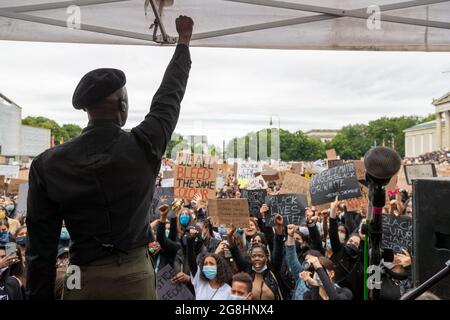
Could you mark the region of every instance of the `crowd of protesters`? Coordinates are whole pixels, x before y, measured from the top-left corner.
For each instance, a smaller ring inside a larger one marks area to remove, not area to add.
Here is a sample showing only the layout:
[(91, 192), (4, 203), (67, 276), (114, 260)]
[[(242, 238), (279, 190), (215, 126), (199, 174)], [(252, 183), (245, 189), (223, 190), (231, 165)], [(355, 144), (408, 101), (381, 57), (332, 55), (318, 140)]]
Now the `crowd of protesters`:
[[(281, 214), (274, 215), (275, 227), (266, 226), (265, 220), (270, 212), (267, 203), (261, 206), (259, 214), (250, 216), (248, 228), (236, 228), (231, 225), (214, 227), (208, 216), (207, 202), (198, 195), (191, 199), (176, 199), (169, 205), (163, 205), (158, 208), (159, 217), (149, 222), (153, 238), (148, 247), (156, 273), (168, 264), (176, 271), (176, 275), (170, 280), (174, 283), (184, 283), (197, 300), (360, 300), (364, 299), (364, 246), (366, 230), (366, 209), (348, 212), (345, 201), (335, 201), (326, 206), (306, 208), (306, 222), (302, 225), (284, 225)], [(27, 241), (26, 217), (17, 217), (15, 211), (17, 198), (10, 194), (10, 197), (2, 197), (0, 203), (0, 289), (0, 299), (24, 299), (26, 263), (24, 259)], [(381, 261), (382, 279), (381, 299), (398, 300), (412, 287), (411, 254), (405, 250), (396, 254), (392, 262)], [(55, 264), (56, 270), (56, 281), (55, 296), (60, 299), (64, 284), (64, 276), (69, 265), (70, 236), (64, 225), (61, 232)], [(388, 191), (389, 199), (384, 208), (384, 214), (412, 216), (411, 195), (406, 190), (397, 190)], [(240, 198), (242, 189), (233, 175), (229, 173), (222, 188), (217, 191), (217, 198)], [(277, 195), (283, 184), (272, 181), (268, 183), (267, 195)], [(17, 253), (6, 255), (8, 243), (16, 243)]]

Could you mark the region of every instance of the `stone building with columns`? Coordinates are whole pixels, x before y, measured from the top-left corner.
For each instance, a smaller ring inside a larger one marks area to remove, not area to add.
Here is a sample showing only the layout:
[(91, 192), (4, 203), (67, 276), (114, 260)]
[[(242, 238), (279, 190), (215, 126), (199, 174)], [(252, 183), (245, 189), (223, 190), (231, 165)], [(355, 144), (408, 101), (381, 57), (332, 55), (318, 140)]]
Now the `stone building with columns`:
[(405, 157), (416, 157), (422, 154), (443, 149), (450, 150), (450, 91), (446, 94), (438, 99), (433, 99), (432, 104), (435, 108), (436, 120), (431, 121), (419, 124), (405, 130)]

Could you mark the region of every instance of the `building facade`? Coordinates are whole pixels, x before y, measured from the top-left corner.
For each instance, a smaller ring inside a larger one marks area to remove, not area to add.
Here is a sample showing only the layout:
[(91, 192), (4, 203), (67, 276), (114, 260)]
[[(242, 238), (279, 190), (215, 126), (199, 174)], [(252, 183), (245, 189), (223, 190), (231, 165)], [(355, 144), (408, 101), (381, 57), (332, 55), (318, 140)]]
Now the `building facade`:
[(22, 108), (5, 96), (0, 93), (0, 156), (10, 159), (18, 161), (20, 157), (34, 157), (36, 156), (50, 147), (51, 132), (50, 129), (37, 128), (29, 126), (22, 125)]
[(311, 137), (319, 138), (322, 142), (326, 142), (330, 141), (336, 136), (339, 131), (340, 130), (328, 129), (315, 129), (305, 132), (305, 135)]

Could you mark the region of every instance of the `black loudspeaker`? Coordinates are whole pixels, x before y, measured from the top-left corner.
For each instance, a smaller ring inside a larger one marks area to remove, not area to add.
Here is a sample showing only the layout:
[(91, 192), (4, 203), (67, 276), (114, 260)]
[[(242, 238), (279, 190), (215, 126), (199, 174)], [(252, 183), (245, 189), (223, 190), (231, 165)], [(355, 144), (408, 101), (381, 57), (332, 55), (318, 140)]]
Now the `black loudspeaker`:
[[(418, 286), (427, 280), (445, 267), (445, 263), (450, 259), (450, 179), (438, 178), (430, 178), (426, 179), (413, 180), (413, 235), (414, 239), (413, 246), (413, 275), (414, 287)], [(429, 290), (442, 299), (450, 299), (450, 274)]]

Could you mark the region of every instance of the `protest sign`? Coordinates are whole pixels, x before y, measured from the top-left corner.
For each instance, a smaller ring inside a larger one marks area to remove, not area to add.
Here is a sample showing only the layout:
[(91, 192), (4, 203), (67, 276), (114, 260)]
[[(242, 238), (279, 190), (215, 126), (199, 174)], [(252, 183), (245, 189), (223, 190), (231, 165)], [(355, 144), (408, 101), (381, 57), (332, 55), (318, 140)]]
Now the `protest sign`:
[(337, 157), (336, 150), (334, 149), (330, 149), (326, 151), (327, 159), (328, 160), (333, 160), (337, 159)]
[(242, 189), (241, 192), (241, 198), (246, 198), (248, 202), (249, 210), (251, 216), (258, 217), (260, 216), (260, 210), (261, 206), (265, 203), (266, 195), (267, 197), (267, 192), (265, 189), (259, 190), (252, 190)]
[(398, 216), (386, 214), (382, 214), (382, 225), (383, 231), (382, 238), (381, 247), (391, 249), (396, 253), (401, 253), (401, 249), (406, 249), (411, 254), (412, 240), (412, 218), (405, 216)]
[(346, 201), (346, 207), (348, 211), (357, 211), (368, 207), (368, 188), (362, 184), (360, 183), (359, 185), (361, 194), (362, 196), (361, 197), (348, 199)]
[(330, 169), (337, 166), (341, 165), (345, 162), (342, 160), (335, 159), (331, 160), (327, 160), (328, 169)]
[(348, 163), (324, 171), (311, 178), (310, 185), (310, 191), (312, 204), (315, 205), (333, 202), (337, 195), (339, 200), (360, 197), (361, 195), (354, 165), (352, 163)]
[(302, 163), (300, 162), (294, 162), (291, 165), (291, 169), (289, 170), (293, 173), (297, 174), (301, 174), (302, 172)]
[(157, 272), (157, 294), (158, 300), (194, 300), (194, 296), (184, 283), (177, 282), (173, 284), (171, 280), (176, 274), (175, 270), (168, 264)]
[(5, 191), (5, 180), (4, 176), (0, 176), (0, 194), (3, 195)]
[(279, 175), (277, 170), (270, 168), (266, 168), (261, 172), (261, 176), (263, 177), (265, 181), (275, 181), (279, 179)]
[(289, 172), (287, 172), (284, 176), (283, 182), (281, 187), (280, 194), (308, 194), (309, 190), (309, 181), (305, 178), (300, 175)]
[(217, 157), (213, 157), (205, 155), (197, 154), (189, 155), (191, 154), (179, 154), (175, 168), (174, 186), (175, 190), (175, 198), (192, 199), (197, 194), (201, 195), (202, 199), (215, 198), (216, 194), (217, 161)]
[(300, 225), (305, 222), (306, 213), (305, 209), (308, 205), (306, 195), (296, 194), (283, 194), (279, 195), (267, 196), (266, 202), (269, 207), (270, 212), (270, 216), (266, 216), (266, 225), (271, 226), (275, 225), (274, 218), (277, 213), (281, 214), (283, 218), (284, 225), (293, 224)]
[(7, 191), (7, 193), (17, 194), (19, 192), (19, 188), (20, 184), (27, 184), (28, 182), (27, 180), (17, 179), (11, 179), (8, 186)]
[(349, 162), (353, 163), (354, 166), (356, 171), (357, 179), (360, 180), (364, 180), (365, 182), (366, 176), (365, 178), (366, 172), (364, 162), (360, 160), (352, 160)]
[(241, 163), (238, 165), (237, 172), (237, 176), (238, 180), (251, 180), (254, 178), (254, 174), (257, 172), (261, 172), (262, 171), (262, 167), (261, 163), (257, 162), (248, 162), (246, 163)]
[(430, 164), (408, 165), (404, 166), (406, 180), (409, 186), (410, 184), (411, 186), (413, 178), (414, 179), (426, 178), (433, 177), (437, 177), (437, 174), (436, 169), (434, 164), (430, 163)]
[(255, 190), (266, 189), (268, 188), (267, 184), (262, 176), (257, 176), (250, 181), (246, 188), (248, 190)]
[(27, 212), (27, 203), (28, 191), (29, 187), (28, 183), (24, 183), (19, 185), (18, 197), (18, 201), (17, 206), (15, 213), (18, 216), (26, 216)]
[(249, 210), (248, 201), (245, 199), (239, 198), (241, 199), (208, 199), (208, 214), (213, 225), (214, 226), (226, 225), (229, 226), (232, 224), (236, 227), (244, 228), (248, 228), (249, 224)]
[(29, 178), (29, 171), (31, 170), (27, 169), (21, 169), (19, 172), (18, 179), (27, 180), (28, 182)]
[(7, 179), (18, 178), (20, 167), (21, 166), (5, 165), (0, 165), (0, 175), (4, 176), (6, 180)]
[(161, 182), (161, 186), (164, 187), (174, 187), (174, 180), (173, 178), (171, 179), (162, 179)]
[(0, 156), (0, 165), (3, 165), (7, 163), (6, 158), (2, 156)]

